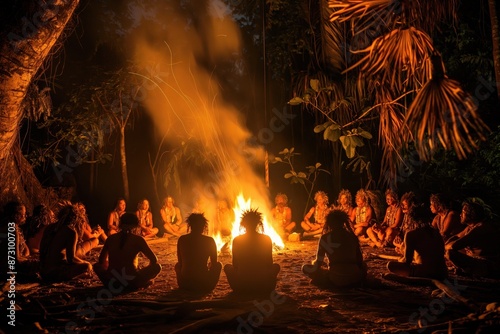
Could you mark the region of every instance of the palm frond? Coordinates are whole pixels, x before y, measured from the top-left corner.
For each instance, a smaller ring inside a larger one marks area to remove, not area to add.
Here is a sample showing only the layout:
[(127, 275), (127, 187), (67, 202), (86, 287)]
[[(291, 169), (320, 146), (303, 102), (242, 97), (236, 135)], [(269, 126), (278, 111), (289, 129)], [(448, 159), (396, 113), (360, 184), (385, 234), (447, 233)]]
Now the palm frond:
[(420, 87), (430, 78), (431, 72), (431, 65), (426, 61), (433, 50), (433, 46), (430, 37), (425, 33), (413, 27), (401, 29), (394, 29), (387, 35), (377, 38), (368, 48), (358, 51), (360, 53), (368, 53), (361, 59), (343, 72), (347, 72), (359, 66), (362, 73), (370, 77), (376, 77), (382, 82), (386, 82), (394, 89), (399, 92), (404, 92), (407, 88)]
[(353, 31), (360, 32), (374, 28), (378, 30), (378, 26), (383, 24), (387, 27), (392, 29), (398, 25), (402, 26), (411, 25), (429, 32), (434, 30), (441, 21), (449, 19), (456, 21), (456, 15), (458, 0), (413, 0), (409, 1), (397, 0), (329, 0), (329, 7), (336, 10), (329, 18), (333, 21), (337, 20), (341, 22), (347, 21), (351, 21)]
[(366, 1), (356, 0), (349, 1), (329, 0), (329, 7), (334, 10), (330, 16), (331, 21), (345, 22), (350, 21), (353, 34), (357, 33), (361, 33), (367, 30), (372, 29), (378, 30), (382, 26), (390, 27), (394, 22), (395, 13), (400, 13), (400, 5), (398, 1), (390, 0), (364, 0)]
[(405, 123), (413, 134), (416, 148), (421, 158), (426, 160), (430, 159), (438, 146), (442, 146), (446, 150), (453, 149), (459, 159), (465, 158), (467, 154), (478, 148), (477, 140), (485, 140), (489, 129), (480, 117), (473, 99), (467, 92), (463, 91), (458, 82), (447, 77), (444, 73), (444, 68), (440, 57), (436, 55), (432, 56), (433, 76), (417, 94), (407, 113)]
[(320, 6), (321, 12), (321, 41), (322, 39), (321, 48), (321, 53), (324, 61), (334, 72), (339, 73), (346, 67), (345, 63), (346, 51), (346, 44), (344, 34), (344, 25), (339, 22), (333, 22), (328, 19), (332, 15), (332, 10), (326, 6)]

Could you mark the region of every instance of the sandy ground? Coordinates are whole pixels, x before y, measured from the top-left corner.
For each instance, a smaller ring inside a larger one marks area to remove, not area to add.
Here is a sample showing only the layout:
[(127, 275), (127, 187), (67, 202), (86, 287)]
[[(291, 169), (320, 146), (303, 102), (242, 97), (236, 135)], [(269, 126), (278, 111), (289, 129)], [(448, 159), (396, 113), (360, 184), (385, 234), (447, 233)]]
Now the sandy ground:
[[(16, 312), (16, 330), (23, 332), (37, 332), (62, 333), (86, 332), (93, 333), (401, 333), (405, 332), (424, 333), (443, 328), (467, 327), (474, 320), (484, 327), (484, 320), (478, 320), (477, 316), (484, 314), (486, 305), (500, 299), (500, 287), (498, 282), (451, 276), (446, 283), (459, 300), (453, 300), (428, 282), (401, 283), (383, 278), (387, 261), (378, 257), (379, 254), (396, 255), (390, 250), (378, 250), (363, 245), (364, 258), (368, 266), (369, 278), (364, 287), (345, 290), (324, 290), (310, 284), (310, 280), (301, 273), (301, 266), (315, 259), (317, 240), (287, 243), (284, 249), (275, 251), (274, 260), (282, 266), (276, 291), (268, 296), (252, 299), (243, 299), (232, 294), (223, 272), (213, 293), (202, 296), (191, 295), (178, 290), (173, 267), (176, 261), (176, 240), (158, 239), (149, 242), (156, 254), (163, 269), (153, 285), (147, 289), (125, 294), (116, 295), (100, 286), (96, 277), (76, 280), (68, 283), (47, 285), (35, 284), (17, 284), (16, 302), (21, 309)], [(226, 253), (218, 256), (223, 265), (231, 262), (231, 255)], [(490, 312), (490, 318), (495, 320), (485, 325), (498, 324), (498, 312)], [(93, 250), (88, 258), (96, 260), (100, 250)], [(2, 326), (8, 333), (12, 330), (2, 322)], [(463, 319), (472, 319), (464, 326)], [(3, 297), (2, 308), (7, 300)], [(450, 326), (449, 320), (456, 320)]]

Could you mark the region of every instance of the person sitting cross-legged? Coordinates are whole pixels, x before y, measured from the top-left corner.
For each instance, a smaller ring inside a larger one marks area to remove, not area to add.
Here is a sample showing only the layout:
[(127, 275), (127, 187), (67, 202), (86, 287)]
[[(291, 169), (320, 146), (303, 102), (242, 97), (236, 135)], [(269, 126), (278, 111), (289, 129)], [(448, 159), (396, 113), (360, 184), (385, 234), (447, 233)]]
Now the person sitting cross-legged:
[(397, 261), (392, 261), (388, 262), (387, 267), (391, 273), (405, 277), (418, 277), (438, 279), (445, 279), (448, 274), (444, 254), (445, 250), (444, 246), (444, 242), (439, 232), (431, 226), (431, 219), (427, 215), (423, 206), (413, 208), (410, 214), (412, 219), (415, 223), (415, 229), (407, 231), (404, 236), (402, 249), (404, 255)]
[(267, 294), (274, 290), (277, 282), (277, 276), (280, 270), (279, 264), (273, 263), (272, 250), (272, 241), (270, 237), (259, 232), (263, 227), (263, 221), (262, 214), (256, 210), (251, 209), (243, 213), (240, 225), (245, 229), (245, 233), (234, 238), (232, 246), (232, 264), (226, 264), (224, 270), (230, 286), (234, 292), (249, 295), (260, 295)]
[(77, 250), (78, 235), (74, 226), (77, 222), (79, 213), (76, 206), (66, 202), (57, 215), (57, 222), (49, 225), (45, 229), (40, 245), (40, 274), (43, 281), (48, 282), (60, 282), (69, 280), (90, 274), (92, 270), (92, 265), (88, 262), (76, 256)]
[[(143, 288), (152, 284), (154, 278), (161, 272), (161, 267), (157, 260), (156, 256), (143, 237), (134, 233), (140, 226), (138, 217), (132, 213), (124, 213), (120, 219), (120, 232), (113, 234), (107, 238), (99, 257), (99, 262), (94, 265), (94, 270), (105, 287), (112, 286), (116, 289), (123, 290), (133, 290)], [(149, 264), (145, 267), (139, 269), (138, 256), (140, 252), (149, 260)], [(122, 284), (122, 289), (117, 288), (117, 284)]]
[[(311, 264), (307, 264), (302, 267), (302, 272), (312, 279), (313, 284), (342, 288), (359, 285), (363, 282), (366, 276), (366, 266), (363, 261), (363, 258), (358, 239), (349, 227), (350, 218), (344, 211), (338, 210), (333, 210), (326, 216), (326, 233), (321, 236), (318, 246), (316, 260)], [(328, 258), (328, 268), (323, 268), (325, 256)]]
[(217, 261), (217, 249), (216, 244), (213, 238), (203, 234), (208, 228), (208, 222), (203, 213), (191, 213), (186, 220), (190, 233), (179, 237), (177, 244), (177, 252), (178, 262), (174, 267), (179, 288), (195, 292), (208, 292), (214, 289), (219, 279), (222, 267), (221, 263)]
[(461, 223), (467, 226), (462, 232), (450, 238), (445, 247), (447, 252), (446, 257), (453, 265), (458, 273), (462, 273), (468, 275), (473, 275), (481, 277), (500, 278), (500, 228), (491, 222), (487, 221), (485, 211), (482, 205), (472, 200), (468, 200), (462, 204)]

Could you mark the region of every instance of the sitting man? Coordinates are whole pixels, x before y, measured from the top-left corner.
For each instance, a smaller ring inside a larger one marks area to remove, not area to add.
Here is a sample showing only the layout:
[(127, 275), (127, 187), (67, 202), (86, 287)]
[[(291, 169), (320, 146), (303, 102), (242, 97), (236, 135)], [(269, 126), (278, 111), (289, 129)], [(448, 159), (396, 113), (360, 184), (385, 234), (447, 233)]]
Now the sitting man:
[(390, 272), (400, 276), (409, 277), (420, 277), (438, 279), (445, 279), (448, 273), (444, 257), (444, 243), (442, 238), (438, 231), (431, 226), (431, 220), (427, 216), (423, 207), (420, 206), (413, 209), (410, 214), (412, 219), (415, 223), (416, 228), (405, 233), (402, 246), (403, 256), (397, 261), (390, 261), (387, 266)]
[[(334, 210), (326, 216), (326, 234), (322, 235), (318, 247), (316, 259), (311, 265), (303, 265), (302, 272), (312, 279), (315, 284), (337, 287), (346, 287), (358, 285), (366, 278), (366, 267), (363, 261), (363, 258), (358, 239), (349, 227), (350, 218), (344, 211), (338, 210)], [(322, 268), (326, 254), (329, 264), (328, 269)]]
[(195, 292), (209, 292), (213, 290), (218, 282), (222, 267), (221, 263), (217, 261), (217, 249), (216, 244), (213, 238), (202, 234), (208, 229), (208, 222), (202, 213), (193, 213), (188, 216), (186, 221), (191, 232), (189, 234), (180, 236), (177, 245), (177, 252), (178, 262), (174, 267), (179, 288)]
[(403, 220), (403, 212), (399, 204), (398, 197), (396, 193), (392, 189), (387, 189), (386, 194), (386, 199), (387, 207), (384, 219), (381, 223), (375, 224), (368, 228), (367, 234), (373, 243), (374, 246), (381, 248), (391, 244), (396, 235)]
[(49, 225), (45, 229), (40, 246), (40, 274), (43, 280), (47, 282), (58, 282), (70, 280), (77, 277), (90, 275), (93, 266), (88, 262), (80, 258), (76, 255), (77, 249), (78, 235), (74, 228), (79, 216), (77, 207), (68, 203), (62, 207), (57, 216), (57, 222)]
[(272, 219), (272, 223), (273, 227), (279, 231), (282, 238), (286, 240), (288, 239), (288, 235), (292, 232), (295, 227), (295, 222), (292, 222), (292, 212), (290, 207), (288, 207), (288, 197), (282, 193), (278, 193), (275, 198), (275, 202), (276, 206), (271, 210)]
[(450, 239), (446, 246), (447, 253), (446, 257), (458, 270), (466, 274), (484, 277), (496, 278), (500, 278), (500, 232), (499, 228), (486, 220), (484, 209), (480, 204), (472, 201), (467, 201), (462, 205), (461, 222), (467, 226), (463, 231)]
[(268, 294), (276, 288), (277, 277), (281, 267), (277, 264), (273, 263), (272, 252), (272, 241), (270, 237), (259, 232), (263, 227), (262, 214), (255, 210), (249, 210), (244, 212), (241, 221), (241, 227), (245, 228), (245, 233), (234, 238), (232, 246), (232, 264), (227, 264), (224, 269), (230, 286), (235, 293), (251, 294), (256, 295)]
[[(139, 227), (139, 220), (137, 216), (131, 213), (124, 213), (120, 220), (120, 232), (114, 234), (108, 237), (99, 256), (99, 262), (94, 265), (94, 270), (105, 287), (113, 284), (117, 280), (116, 276), (120, 276), (127, 281), (119, 280), (123, 285), (126, 290), (134, 290), (146, 287), (152, 284), (154, 278), (158, 275), (161, 270), (161, 266), (157, 263), (157, 258), (143, 237), (134, 233)], [(141, 269), (138, 266), (138, 254), (141, 253), (149, 260), (149, 265)]]

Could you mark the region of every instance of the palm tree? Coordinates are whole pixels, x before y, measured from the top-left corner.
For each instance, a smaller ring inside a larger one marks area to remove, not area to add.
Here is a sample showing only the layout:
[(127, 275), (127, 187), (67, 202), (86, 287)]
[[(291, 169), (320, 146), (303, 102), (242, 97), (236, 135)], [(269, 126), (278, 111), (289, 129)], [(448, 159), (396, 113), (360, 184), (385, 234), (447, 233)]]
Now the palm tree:
[[(382, 170), (390, 170), (389, 174), (394, 179), (397, 161), (401, 161), (399, 155), (406, 143), (413, 142), (421, 159), (429, 159), (437, 148), (454, 149), (459, 158), (463, 158), (477, 147), (477, 139), (483, 140), (488, 129), (480, 118), (470, 96), (462, 90), (459, 84), (446, 76), (443, 65), (428, 33), (434, 30), (439, 22), (446, 19), (454, 19), (457, 6), (457, 0), (407, 1), (377, 0), (355, 1), (343, 1), (329, 0), (327, 6), (333, 10), (330, 17), (331, 23), (350, 23), (350, 52), (360, 57), (347, 64), (344, 74), (357, 69), (366, 80), (368, 92), (374, 93), (373, 110), (380, 117), (379, 126), (379, 141), (383, 149)], [(360, 48), (356, 41), (367, 42), (368, 46)]]
[(78, 5), (80, 0), (69, 1), (55, 0), (49, 6), (44, 2), (21, 1), (17, 3), (30, 10), (23, 18), (17, 21), (17, 25), (4, 27), (0, 47), (0, 89), (0, 172), (2, 176), (0, 180), (0, 198), (2, 202), (12, 199), (19, 199), (29, 205), (34, 201), (42, 203), (46, 200), (41, 187), (30, 166), (21, 153), (19, 139), (19, 133), (21, 122), (25, 114), (23, 103), (34, 80), (57, 43), (63, 35), (64, 30)]

